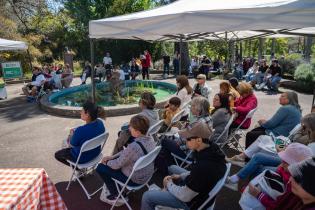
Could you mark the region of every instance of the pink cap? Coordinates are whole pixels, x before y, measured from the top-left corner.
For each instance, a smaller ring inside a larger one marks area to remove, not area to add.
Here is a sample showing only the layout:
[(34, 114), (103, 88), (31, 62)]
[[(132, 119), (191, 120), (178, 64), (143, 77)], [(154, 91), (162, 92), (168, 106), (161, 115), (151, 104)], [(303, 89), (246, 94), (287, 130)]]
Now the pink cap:
[(312, 157), (312, 150), (308, 147), (302, 144), (298, 143), (292, 143), (283, 151), (279, 152), (278, 154), (281, 159), (290, 165), (296, 163), (298, 163), (308, 158)]

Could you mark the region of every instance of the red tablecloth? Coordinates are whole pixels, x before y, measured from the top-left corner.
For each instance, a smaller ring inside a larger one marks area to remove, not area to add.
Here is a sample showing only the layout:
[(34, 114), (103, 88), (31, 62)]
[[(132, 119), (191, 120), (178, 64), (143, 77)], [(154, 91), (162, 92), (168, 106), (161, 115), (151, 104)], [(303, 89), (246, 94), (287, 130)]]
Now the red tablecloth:
[(0, 169), (0, 209), (19, 209), (23, 210), (28, 209), (37, 209), (50, 210), (57, 209), (63, 210), (67, 209), (61, 197), (57, 191), (54, 185), (50, 180), (44, 169), (36, 168), (22, 168), (20, 169)]

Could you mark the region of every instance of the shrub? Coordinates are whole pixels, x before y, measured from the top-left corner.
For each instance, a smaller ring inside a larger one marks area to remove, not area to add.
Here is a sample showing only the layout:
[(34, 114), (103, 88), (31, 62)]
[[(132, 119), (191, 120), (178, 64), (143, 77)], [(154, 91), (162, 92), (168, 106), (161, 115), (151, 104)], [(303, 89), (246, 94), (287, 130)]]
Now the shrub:
[[(280, 64), (281, 64), (283, 73), (286, 74), (295, 75), (295, 71), (298, 65), (299, 66), (302, 62), (303, 60), (301, 54), (295, 53), (287, 56)], [(280, 60), (281, 62), (281, 59)]]
[(296, 70), (294, 76), (295, 80), (299, 81), (303, 81), (309, 83), (315, 82), (315, 70), (311, 64), (307, 64), (303, 63), (304, 64), (299, 65)]

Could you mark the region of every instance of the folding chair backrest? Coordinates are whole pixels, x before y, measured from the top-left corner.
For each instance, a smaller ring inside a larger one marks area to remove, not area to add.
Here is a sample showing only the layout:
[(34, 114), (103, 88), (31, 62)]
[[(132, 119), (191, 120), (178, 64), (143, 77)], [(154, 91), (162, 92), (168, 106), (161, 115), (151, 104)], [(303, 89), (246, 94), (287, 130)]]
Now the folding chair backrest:
[(289, 134), (288, 138), (290, 139), (300, 130), (302, 126), (301, 123), (297, 124), (289, 133)]
[(136, 171), (140, 170), (144, 168), (152, 163), (153, 163), (153, 162), (159, 153), (161, 149), (161, 146), (158, 146), (153, 150), (147, 154), (139, 158), (136, 162), (133, 167), (133, 172)]
[(173, 117), (171, 121), (171, 124), (173, 124), (179, 121), (184, 113), (185, 113), (185, 109), (183, 109), (175, 115)]
[(214, 187), (209, 193), (209, 197), (208, 198), (198, 209), (199, 210), (205, 209), (204, 208), (208, 203), (209, 202), (217, 195), (224, 185), (229, 174), (230, 173), (231, 163), (227, 163), (226, 166), (226, 171), (224, 175), (217, 183)]
[(247, 119), (251, 119), (256, 111), (258, 109), (256, 108), (254, 109), (253, 109), (250, 111), (248, 113), (245, 118), (238, 127), (239, 128), (244, 124)]
[(216, 140), (217, 143), (222, 137), (224, 135), (228, 132), (231, 125), (234, 120), (234, 114), (232, 114), (230, 118), (223, 131), (220, 135)]
[(159, 121), (155, 124), (151, 126), (147, 132), (147, 136), (148, 136), (152, 135), (151, 136), (155, 134), (159, 131), (162, 126), (164, 122), (164, 120), (161, 120)]
[(101, 146), (102, 149), (103, 147), (104, 146), (106, 141), (107, 141), (109, 134), (110, 133), (106, 132), (87, 141), (82, 145), (80, 152), (81, 153), (94, 149), (100, 146)]
[(183, 110), (187, 109), (191, 103), (191, 101), (190, 101), (186, 103), (180, 108)]

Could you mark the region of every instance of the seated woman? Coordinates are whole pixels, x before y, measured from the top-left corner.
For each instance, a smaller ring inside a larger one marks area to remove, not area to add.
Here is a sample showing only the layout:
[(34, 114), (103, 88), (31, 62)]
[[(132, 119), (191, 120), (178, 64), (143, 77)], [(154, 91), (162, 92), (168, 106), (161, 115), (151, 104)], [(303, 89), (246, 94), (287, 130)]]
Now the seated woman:
[[(244, 180), (258, 174), (264, 170), (264, 167), (268, 166), (269, 169), (274, 169), (274, 167), (280, 166), (276, 170), (284, 179), (285, 184), (287, 183), (290, 175), (287, 170), (288, 165), (299, 162), (307, 158), (312, 157), (312, 152), (310, 148), (302, 144), (298, 143), (291, 143), (287, 148), (279, 150), (279, 153), (276, 155), (265, 153), (256, 153), (253, 158), (237, 173), (228, 178), (226, 186), (231, 189), (237, 191), (238, 189), (238, 184), (240, 180)], [(262, 160), (260, 159), (265, 159), (265, 163), (270, 163), (267, 165), (260, 165), (256, 162)]]
[(255, 76), (259, 69), (259, 66), (258, 61), (255, 61), (253, 66), (250, 68), (249, 69), (245, 76), (245, 78), (246, 82), (250, 82), (250, 81), (254, 80)]
[[(283, 194), (279, 196), (275, 200), (255, 186), (249, 184), (249, 193), (258, 199), (263, 205), (267, 210), (286, 209), (314, 209), (315, 205), (315, 197), (308, 193), (299, 194), (297, 183), (295, 180), (296, 179), (302, 183), (306, 189), (310, 192), (314, 192), (314, 189), (312, 190), (314, 186), (312, 177), (314, 176), (314, 170), (310, 172), (309, 168), (303, 171), (297, 168), (303, 168), (308, 162), (314, 164), (314, 163), (311, 158), (310, 149), (303, 145), (301, 145), (305, 147), (302, 150), (302, 146), (299, 150), (293, 150), (289, 153), (282, 152), (282, 158), (288, 161), (290, 157), (298, 153), (299, 158), (290, 159), (291, 163), (286, 163), (286, 168), (285, 165), (280, 173), (281, 168), (279, 166), (277, 172), (283, 176), (283, 180), (285, 185), (285, 190)], [(302, 176), (303, 172), (309, 172), (308, 177)], [(300, 198), (294, 195), (296, 193), (302, 197)], [(305, 179), (302, 181), (299, 179), (303, 177)], [(312, 166), (314, 169), (314, 165)]]
[[(147, 132), (150, 126), (149, 121), (145, 116), (141, 115), (137, 115), (132, 117), (129, 124), (129, 129), (131, 134), (135, 139), (135, 141), (128, 145), (126, 149), (117, 154), (112, 156), (108, 156), (104, 157), (101, 164), (99, 164), (96, 170), (103, 180), (109, 192), (107, 197), (102, 201), (112, 205), (115, 201), (118, 195), (118, 193), (115, 184), (115, 182), (111, 179), (114, 178), (122, 182), (126, 182), (128, 178), (132, 171), (134, 165), (137, 160), (151, 151), (155, 148), (155, 143), (152, 137), (146, 135)], [(154, 172), (154, 164), (151, 164), (146, 167), (135, 172), (131, 178), (128, 184), (134, 186), (143, 184), (151, 177)], [(117, 205), (123, 204), (123, 202), (118, 202)]]
[(205, 98), (209, 99), (209, 96), (211, 92), (211, 88), (206, 84), (206, 75), (202, 74), (199, 74), (196, 79), (197, 81), (197, 82), (193, 87), (193, 93), (192, 97), (201, 96), (205, 97)]
[(288, 136), (290, 131), (300, 122), (301, 118), (301, 111), (300, 106), (298, 102), (298, 95), (294, 92), (286, 92), (282, 93), (279, 99), (279, 102), (281, 106), (273, 116), (272, 118), (268, 120), (262, 119), (258, 121), (260, 126), (252, 130), (246, 134), (246, 145), (245, 143), (246, 148), (250, 146), (260, 135), (268, 135), (272, 133), (276, 136)]
[[(155, 124), (159, 119), (158, 113), (154, 108), (156, 101), (155, 97), (150, 93), (149, 92), (145, 92), (141, 94), (139, 101), (139, 106), (141, 110), (142, 111), (138, 114), (146, 117), (149, 121), (149, 127)], [(128, 125), (121, 128), (123, 129), (119, 132), (119, 136), (117, 140), (116, 144), (114, 148), (113, 154), (115, 154), (122, 150), (125, 145), (129, 142), (129, 143), (133, 141), (133, 137), (128, 129)]]
[[(240, 170), (237, 174), (233, 175), (231, 178), (232, 183), (237, 181), (240, 177), (241, 179), (254, 175), (252, 174), (257, 174), (256, 171), (265, 167), (273, 167), (277, 166), (282, 162), (276, 153), (267, 152), (263, 150), (258, 146), (258, 141), (264, 136), (262, 135), (242, 153), (238, 155), (231, 158), (227, 158), (228, 161), (233, 163), (237, 165), (244, 165), (244, 161), (246, 157), (251, 158), (249, 162), (245, 166), (244, 168)], [(310, 113), (312, 114), (308, 114), (302, 118), (301, 122), (303, 129), (303, 133), (308, 134), (305, 136), (301, 136), (302, 140), (296, 139), (295, 142), (304, 144), (311, 148), (315, 141), (315, 113)], [(282, 145), (275, 145), (275, 146), (279, 152), (280, 148), (278, 147)]]
[(159, 129), (159, 133), (161, 133), (165, 132), (170, 125), (171, 123), (172, 118), (179, 112), (180, 112), (180, 108), (181, 102), (179, 98), (177, 97), (173, 97), (169, 100), (168, 104), (169, 104), (167, 108), (165, 109), (163, 115), (162, 113), (162, 118), (164, 121), (164, 122), (160, 130)]
[(229, 95), (229, 105), (230, 107), (234, 107), (234, 104), (235, 100), (239, 98), (240, 96), (240, 94), (233, 88), (229, 82), (224, 81), (220, 83), (220, 94), (221, 94)]
[[(237, 128), (242, 122), (246, 117), (249, 112), (257, 107), (257, 99), (253, 92), (252, 86), (249, 84), (241, 81), (237, 87), (238, 92), (239, 92), (241, 97), (235, 100), (234, 107), (232, 107), (232, 109), (237, 115), (237, 116), (230, 127), (230, 131), (233, 128)], [(240, 129), (245, 129), (249, 128), (251, 123), (251, 119), (247, 119), (243, 124)]]
[[(162, 135), (160, 138), (162, 148), (160, 153), (156, 161), (156, 165), (162, 174), (167, 174), (167, 166), (174, 164), (174, 161), (171, 155), (173, 153), (180, 157), (185, 158), (187, 149), (185, 144), (185, 140), (181, 136), (177, 134), (171, 135)], [(192, 100), (191, 105), (191, 113), (196, 117), (194, 121), (189, 122), (188, 127), (190, 127), (199, 122), (203, 122), (207, 124), (211, 130), (213, 124), (212, 120), (210, 116), (209, 109), (210, 105), (207, 99), (203, 97), (197, 97)]]
[(225, 127), (230, 119), (232, 113), (231, 112), (229, 104), (229, 97), (228, 95), (219, 93), (214, 96), (213, 100), (213, 104), (214, 110), (212, 110), (211, 115), (213, 122), (213, 127), (214, 131), (213, 134), (210, 139), (212, 142), (219, 143), (226, 141), (226, 140), (228, 136), (228, 132), (219, 139), (218, 138), (221, 134), (224, 131)]
[[(62, 163), (69, 166), (68, 160), (73, 162), (77, 161), (82, 145), (87, 141), (91, 139), (104, 133), (105, 129), (103, 122), (98, 118), (105, 118), (105, 112), (103, 108), (95, 105), (95, 104), (87, 100), (83, 105), (81, 112), (81, 119), (86, 122), (86, 124), (70, 130), (70, 134), (68, 140), (69, 148), (64, 149), (60, 150), (55, 153), (55, 158)], [(101, 146), (92, 150), (82, 153), (80, 158), (79, 163), (84, 163), (88, 162), (93, 159), (99, 155), (101, 151)]]
[[(222, 177), (224, 176), (226, 169), (224, 155), (218, 147), (217, 145), (207, 139), (211, 134), (212, 131), (206, 123), (199, 122), (187, 130), (181, 131), (180, 135), (184, 137), (186, 140), (187, 147), (194, 152), (195, 161), (192, 163), (190, 172), (184, 169), (174, 165), (168, 168), (172, 176), (166, 176), (163, 181), (164, 190), (149, 190), (143, 194), (141, 208), (143, 210), (155, 210), (155, 206), (165, 206), (173, 208), (186, 210), (191, 209), (197, 209), (205, 200), (208, 194)], [(211, 201), (208, 205), (212, 205)]]

